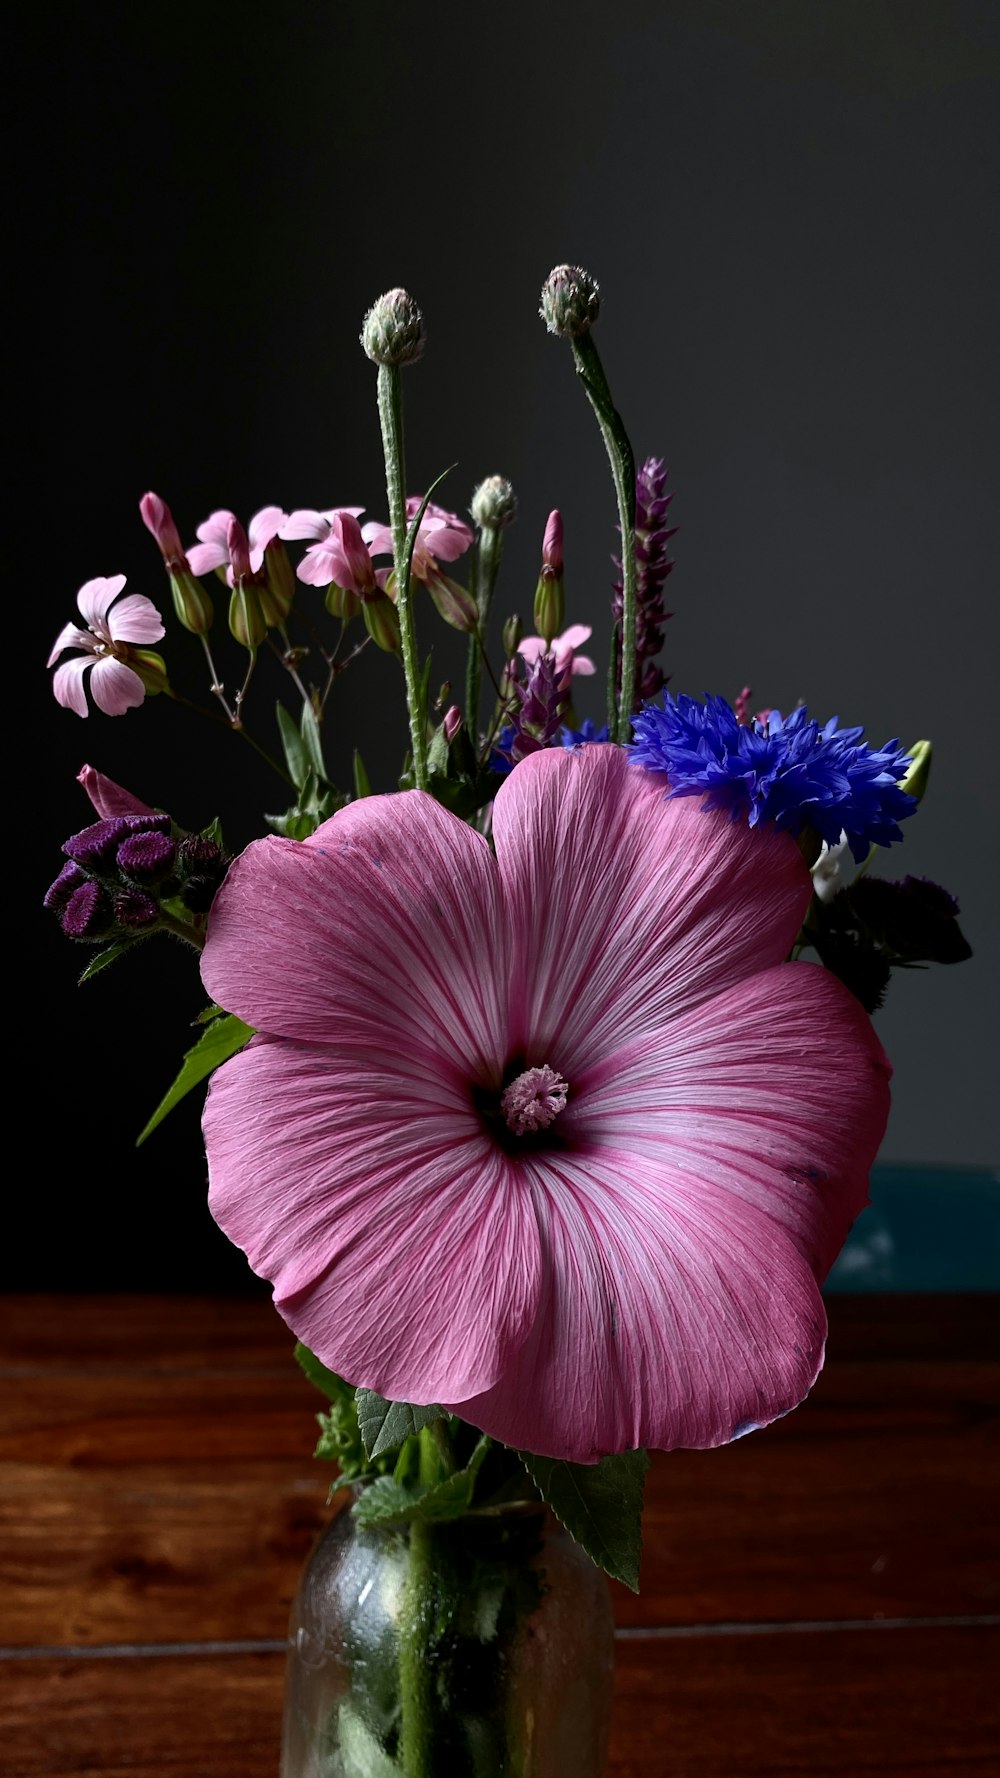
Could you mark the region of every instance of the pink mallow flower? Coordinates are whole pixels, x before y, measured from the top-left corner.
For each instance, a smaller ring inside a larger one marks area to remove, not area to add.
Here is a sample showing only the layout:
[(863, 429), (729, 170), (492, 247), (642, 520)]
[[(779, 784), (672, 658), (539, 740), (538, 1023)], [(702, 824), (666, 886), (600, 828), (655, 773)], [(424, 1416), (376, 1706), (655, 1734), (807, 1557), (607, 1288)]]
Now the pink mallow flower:
[[(186, 550), (187, 562), (195, 575), (202, 576), (214, 570), (224, 570), (227, 583), (233, 587), (233, 569), (230, 548), (231, 529), (236, 515), (225, 509), (218, 509), (195, 529), (199, 542)], [(251, 519), (245, 534), (248, 539), (250, 572), (256, 576), (261, 570), (267, 545), (280, 534), (288, 515), (278, 506), (271, 505), (259, 510)], [(244, 534), (238, 520), (240, 538)]]
[(57, 638), (47, 663), (51, 668), (65, 650), (78, 649), (78, 657), (60, 663), (53, 674), (53, 691), (58, 703), (82, 717), (89, 715), (84, 678), (90, 672), (90, 690), (94, 702), (103, 713), (114, 717), (142, 704), (146, 693), (143, 680), (128, 663), (130, 646), (145, 647), (160, 640), (166, 632), (158, 611), (145, 595), (131, 595), (117, 602), (126, 582), (126, 575), (93, 578), (80, 588), (76, 601), (88, 629), (67, 623)]
[(201, 974), (210, 997), (256, 1030), (250, 1044), (213, 1074), (204, 1114), (212, 1215), (273, 1288), (275, 1305), (293, 1332), (330, 1369), (389, 1398), (442, 1406), (514, 1448), (583, 1463), (632, 1448), (714, 1447), (773, 1420), (803, 1400), (823, 1364), (826, 1319), (820, 1285), (867, 1196), (868, 1173), (887, 1120), (889, 1066), (866, 1013), (843, 984), (822, 966), (786, 961), (809, 901), (812, 881), (793, 838), (665, 794), (663, 775), (630, 767), (623, 749), (597, 744), (535, 753), (504, 781), (492, 807), (495, 848), (419, 790), (359, 799), (300, 842), (272, 836), (253, 842), (234, 863), (211, 909)]
[(547, 645), (543, 637), (536, 635), (524, 638), (518, 645), (518, 652), (530, 665), (534, 664), (543, 653), (550, 652), (555, 656), (557, 674), (561, 676), (568, 665), (572, 676), (582, 675), (589, 676), (595, 673), (595, 665), (592, 659), (577, 652), (581, 645), (589, 639), (592, 633), (591, 626), (571, 625), (559, 635), (554, 637), (551, 645)]

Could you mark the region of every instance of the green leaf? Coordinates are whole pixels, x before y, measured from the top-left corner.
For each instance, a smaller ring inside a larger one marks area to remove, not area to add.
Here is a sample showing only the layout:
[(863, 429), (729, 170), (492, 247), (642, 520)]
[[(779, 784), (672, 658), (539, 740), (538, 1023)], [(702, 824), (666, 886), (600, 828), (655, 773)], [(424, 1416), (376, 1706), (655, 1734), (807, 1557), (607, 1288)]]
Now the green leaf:
[(414, 1517), (433, 1522), (441, 1522), (461, 1517), (470, 1509), (478, 1471), (491, 1446), (491, 1440), (484, 1435), (478, 1441), (466, 1466), (437, 1484), (429, 1487), (416, 1483), (400, 1481), (394, 1476), (383, 1476), (365, 1488), (352, 1508), (352, 1515), (363, 1525), (403, 1522)]
[(294, 1348), (294, 1357), (307, 1378), (314, 1386), (332, 1402), (341, 1401), (345, 1391), (349, 1392), (353, 1400), (354, 1392), (351, 1386), (345, 1383), (343, 1379), (323, 1365), (319, 1359), (301, 1342), (297, 1342)]
[(355, 1392), (359, 1425), (366, 1452), (370, 1458), (395, 1450), (409, 1437), (444, 1417), (444, 1410), (436, 1406), (416, 1406), (403, 1402), (391, 1401), (370, 1390), (360, 1388)]
[(276, 706), (276, 717), (288, 772), (297, 790), (302, 791), (308, 771), (309, 763), (300, 728), (280, 701)]
[(355, 747), (353, 755), (353, 772), (356, 798), (361, 799), (369, 796), (373, 793), (370, 780), (359, 750)]
[(119, 958), (132, 946), (127, 942), (115, 942), (90, 960), (80, 975), (78, 985), (82, 985)]
[(253, 1034), (253, 1030), (233, 1015), (223, 1014), (205, 1028), (195, 1045), (185, 1053), (182, 1066), (173, 1084), (137, 1138), (136, 1146), (140, 1146), (177, 1104), (218, 1066), (240, 1050)]
[(520, 1459), (552, 1512), (599, 1567), (637, 1593), (642, 1540), (643, 1486), (650, 1459), (643, 1449), (605, 1458), (595, 1465), (580, 1465), (519, 1452)]

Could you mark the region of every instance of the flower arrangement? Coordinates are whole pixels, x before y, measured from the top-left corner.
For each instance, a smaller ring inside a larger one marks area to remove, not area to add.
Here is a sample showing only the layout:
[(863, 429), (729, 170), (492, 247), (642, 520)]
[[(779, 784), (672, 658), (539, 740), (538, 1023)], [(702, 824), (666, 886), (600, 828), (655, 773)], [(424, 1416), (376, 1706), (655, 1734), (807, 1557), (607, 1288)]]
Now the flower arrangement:
[[(167, 571), (174, 626), (204, 652), (212, 712), (273, 768), (288, 804), (237, 857), (227, 852), (223, 818), (196, 832), (87, 765), (79, 776), (96, 818), (70, 838), (45, 902), (68, 937), (90, 949), (84, 982), (164, 932), (187, 946), (207, 994), (201, 1031), (141, 1139), (188, 1093), (207, 1084), (203, 1129), (212, 1216), (271, 1288), (303, 1369), (326, 1398), (318, 1451), (356, 1491), (353, 1513), (362, 1524), (424, 1526), (541, 1499), (602, 1569), (636, 1588), (647, 1451), (723, 1445), (784, 1415), (806, 1397), (824, 1361), (823, 1282), (861, 1208), (888, 1115), (890, 1066), (872, 1023), (895, 969), (968, 957), (954, 897), (928, 880), (877, 876), (873, 860), (899, 841), (927, 786), (931, 743), (868, 745), (862, 731), (794, 709), (751, 708), (751, 689), (699, 698), (669, 689), (662, 667), (672, 527), (663, 459), (636, 461), (593, 337), (601, 294), (581, 267), (558, 266), (542, 287), (541, 319), (570, 352), (608, 454), (617, 516), (616, 580), (609, 590), (606, 722), (579, 721), (573, 687), (596, 672), (587, 625), (566, 621), (561, 514), (552, 511), (543, 535), (530, 624), (509, 619), (493, 658), (490, 619), (516, 492), (499, 474), (479, 482), (465, 517), (406, 489), (402, 373), (424, 353), (424, 317), (403, 289), (382, 295), (363, 320), (362, 346), (376, 368), (388, 519), (363, 521), (363, 506), (209, 514), (187, 546), (164, 499), (147, 492), (139, 508)], [(118, 576), (86, 582), (50, 656), (56, 700), (74, 714), (126, 715), (152, 696), (174, 699), (159, 608)], [(340, 678), (364, 648), (385, 653), (386, 684), (404, 695), (410, 745), (393, 786), (371, 785), (359, 736), (350, 786), (332, 782), (323, 745)], [(468, 640), (464, 688), (432, 695), (424, 629), (440, 621)], [(275, 745), (256, 727), (266, 662), (285, 676)], [(221, 598), (239, 666), (233, 690), (212, 642)]]

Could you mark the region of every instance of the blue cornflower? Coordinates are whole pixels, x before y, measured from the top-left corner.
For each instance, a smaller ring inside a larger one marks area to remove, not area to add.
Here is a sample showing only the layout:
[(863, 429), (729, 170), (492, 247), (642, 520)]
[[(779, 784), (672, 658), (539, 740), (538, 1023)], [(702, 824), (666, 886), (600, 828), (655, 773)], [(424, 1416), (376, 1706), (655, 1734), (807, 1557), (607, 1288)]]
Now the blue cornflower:
[(592, 720), (587, 717), (579, 728), (562, 727), (559, 734), (559, 742), (565, 749), (591, 742), (607, 742), (609, 738), (608, 724), (603, 724), (598, 728)]
[(707, 696), (704, 703), (685, 695), (666, 694), (661, 705), (645, 703), (633, 723), (634, 740), (626, 746), (632, 762), (668, 775), (671, 795), (705, 795), (710, 806), (728, 809), (733, 819), (747, 818), (751, 827), (765, 820), (796, 835), (808, 827), (833, 847), (845, 834), (855, 862), (863, 862), (872, 843), (886, 845), (903, 837), (897, 823), (916, 809), (917, 799), (899, 788), (910, 761), (896, 739), (875, 750), (862, 741), (862, 727), (839, 729), (835, 716), (821, 727), (800, 704), (784, 718), (778, 710), (741, 725), (732, 707), (721, 696)]

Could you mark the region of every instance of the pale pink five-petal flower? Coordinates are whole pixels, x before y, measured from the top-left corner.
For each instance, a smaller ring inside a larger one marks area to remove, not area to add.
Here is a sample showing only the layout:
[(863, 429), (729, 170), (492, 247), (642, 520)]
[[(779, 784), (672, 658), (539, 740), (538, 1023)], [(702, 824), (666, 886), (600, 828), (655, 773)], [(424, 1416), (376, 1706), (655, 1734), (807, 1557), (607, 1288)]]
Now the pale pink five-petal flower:
[(370, 552), (358, 521), (358, 515), (363, 509), (340, 508), (323, 515), (304, 510), (294, 513), (282, 533), (285, 538), (315, 537), (296, 568), (297, 577), (307, 584), (323, 587), (334, 584), (363, 598), (376, 591), (377, 579)]
[[(466, 552), (473, 542), (473, 531), (459, 516), (430, 501), (419, 526), (411, 563), (411, 574), (417, 580), (426, 584), (437, 575), (439, 561), (453, 562)], [(370, 520), (361, 531), (373, 555), (393, 555), (393, 544), (391, 526)], [(408, 525), (414, 519), (422, 503), (422, 496), (409, 496), (406, 502), (406, 516)]]
[[(225, 569), (228, 585), (233, 586), (233, 573), (229, 537), (235, 515), (225, 509), (218, 509), (196, 528), (199, 542), (186, 551), (188, 564), (195, 574), (201, 576), (218, 569)], [(245, 534), (248, 540), (250, 572), (257, 575), (262, 567), (266, 546), (280, 534), (288, 516), (280, 506), (272, 505), (259, 510), (251, 519)]]
[(83, 718), (89, 714), (84, 679), (90, 673), (90, 689), (95, 705), (107, 715), (120, 715), (144, 702), (145, 688), (140, 676), (127, 662), (129, 646), (148, 646), (160, 640), (166, 632), (158, 610), (144, 594), (118, 599), (126, 583), (126, 575), (94, 578), (80, 587), (76, 602), (88, 628), (68, 623), (56, 639), (47, 663), (51, 667), (68, 648), (79, 651), (75, 658), (59, 663), (53, 675), (53, 691), (57, 701)]
[(826, 1321), (820, 1285), (860, 1208), (887, 1115), (889, 1066), (867, 1015), (839, 980), (819, 965), (785, 962), (811, 896), (810, 875), (790, 835), (740, 825), (687, 799), (664, 799), (665, 780), (627, 763), (623, 750), (598, 743), (574, 752), (551, 748), (526, 759), (501, 787), (492, 809), (495, 856), (482, 836), (419, 790), (358, 800), (301, 843), (273, 836), (252, 843), (233, 865), (211, 911), (201, 972), (211, 999), (248, 1022), (258, 1035), (213, 1075), (204, 1115), (212, 1215), (274, 1289), (275, 1305), (295, 1334), (334, 1372), (393, 1399), (440, 1404), (514, 1448), (583, 1462), (635, 1447), (717, 1446), (784, 1413), (804, 1398), (822, 1365)]
[(595, 665), (592, 659), (577, 652), (581, 645), (589, 639), (592, 633), (591, 626), (579, 625), (570, 626), (547, 645), (543, 637), (535, 635), (524, 638), (518, 645), (518, 653), (532, 666), (544, 652), (552, 652), (555, 657), (557, 675), (562, 676), (568, 664), (572, 675), (594, 675)]

